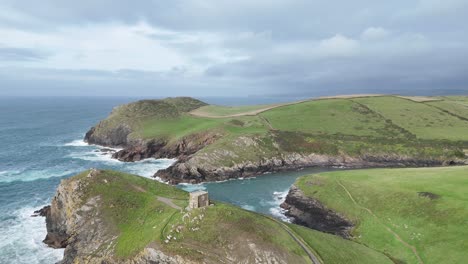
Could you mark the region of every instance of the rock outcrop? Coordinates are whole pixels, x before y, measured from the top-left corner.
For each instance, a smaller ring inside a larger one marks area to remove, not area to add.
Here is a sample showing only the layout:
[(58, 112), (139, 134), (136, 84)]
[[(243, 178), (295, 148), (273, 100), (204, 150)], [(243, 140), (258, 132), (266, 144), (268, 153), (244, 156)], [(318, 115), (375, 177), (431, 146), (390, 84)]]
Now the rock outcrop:
[(168, 142), (164, 139), (142, 140), (134, 140), (129, 143), (127, 147), (113, 154), (113, 158), (120, 160), (120, 161), (131, 162), (149, 158), (176, 158), (180, 160), (184, 160), (189, 156), (193, 154), (212, 143), (222, 135), (215, 133), (200, 133), (198, 134), (192, 134), (179, 140), (172, 142)]
[(344, 155), (335, 156), (315, 154), (291, 153), (285, 152), (273, 157), (268, 157), (235, 163), (229, 166), (219, 166), (210, 162), (210, 160), (215, 160), (216, 157), (209, 158), (209, 154), (196, 156), (180, 160), (168, 168), (156, 172), (154, 176), (160, 178), (173, 184), (184, 182), (197, 183), (208, 181), (217, 181), (243, 177), (250, 177), (266, 173), (273, 172), (291, 170), (296, 170), (308, 167), (328, 167), (351, 168), (392, 167), (405, 167), (416, 166), (421, 167), (442, 165), (445, 161), (436, 159), (418, 159), (410, 157), (391, 155), (352, 157)]
[[(36, 212), (46, 216), (47, 235), (43, 242), (54, 248), (65, 248), (64, 257), (59, 264), (84, 263), (96, 264), (109, 263), (140, 264), (157, 263), (165, 264), (218, 263), (307, 263), (301, 255), (287, 246), (276, 243), (274, 237), (280, 232), (287, 236), (286, 231), (268, 232), (271, 224), (268, 219), (232, 206), (206, 207), (190, 211), (181, 211), (158, 199), (160, 193), (171, 196), (185, 195), (177, 188), (151, 180), (132, 175), (109, 171), (93, 170), (62, 181), (50, 205)], [(130, 253), (118, 253), (121, 245), (123, 233), (121, 226), (130, 226), (134, 236), (138, 239), (140, 232), (144, 232), (146, 217), (150, 217), (151, 229), (161, 230), (148, 235), (148, 228), (145, 235), (141, 234), (144, 243), (135, 245), (131, 243), (125, 244)], [(145, 199), (154, 194), (154, 199), (162, 202), (156, 206), (154, 204), (134, 203)], [(208, 241), (196, 232), (203, 232), (209, 237), (216, 237), (219, 241)], [(120, 214), (137, 214), (145, 211), (141, 218), (124, 217)], [(160, 213), (170, 215), (173, 209), (172, 216), (155, 221)], [(234, 214), (243, 214), (241, 221), (236, 218), (223, 216)], [(211, 222), (202, 222), (206, 214), (219, 219), (206, 220)], [(213, 222), (220, 225), (213, 228)], [(162, 239), (162, 232), (167, 232)]]
[(350, 238), (351, 236), (350, 232), (354, 226), (354, 224), (341, 215), (329, 209), (316, 199), (306, 196), (300, 189), (293, 185), (290, 189), (285, 201), (281, 206), (286, 211), (285, 215), (293, 219), (293, 223), (301, 225), (320, 231), (340, 236), (344, 238)]
[[(184, 123), (189, 111), (207, 105), (201, 101), (191, 98), (170, 98), (162, 100), (145, 100), (117, 107), (112, 112), (110, 116), (89, 130), (85, 137), (85, 142), (105, 146), (124, 148), (113, 154), (113, 158), (127, 162), (132, 162), (150, 158), (174, 158), (179, 160), (169, 168), (157, 172), (154, 176), (174, 184), (185, 182), (197, 183), (207, 181), (216, 181), (242, 177), (248, 177), (270, 172), (301, 169), (307, 167), (334, 167), (357, 168), (382, 167), (417, 167), (466, 164), (466, 155), (460, 152), (459, 147), (449, 142), (417, 141), (413, 134), (401, 139), (357, 136), (353, 135), (329, 134), (318, 135), (297, 131), (283, 131), (274, 129), (270, 126), (268, 132), (258, 133), (251, 133), (247, 127), (258, 124), (246, 124), (238, 120), (232, 120), (226, 123), (221, 122), (213, 129), (191, 129), (192, 123)], [(163, 130), (167, 120), (174, 122), (181, 122), (182, 136), (175, 136), (176, 132)], [(225, 127), (231, 128), (236, 125), (236, 130), (246, 126), (246, 133), (230, 133)], [(149, 127), (147, 120), (152, 121)]]
[[(146, 248), (131, 259), (123, 260), (116, 259), (113, 255), (113, 249), (116, 237), (110, 229), (110, 225), (106, 223), (99, 208), (100, 196), (87, 197), (83, 191), (88, 187), (89, 182), (87, 179), (81, 180), (74, 180), (66, 179), (60, 184), (50, 206), (42, 209), (45, 213), (47, 229), (47, 235), (43, 242), (51, 247), (56, 248), (65, 248), (63, 260), (58, 263), (62, 264), (77, 263), (165, 263), (181, 263), (182, 259), (168, 256), (152, 248)], [(89, 178), (94, 177), (101, 172), (97, 170), (91, 170), (86, 177)], [(107, 245), (107, 248), (103, 249), (102, 245)]]

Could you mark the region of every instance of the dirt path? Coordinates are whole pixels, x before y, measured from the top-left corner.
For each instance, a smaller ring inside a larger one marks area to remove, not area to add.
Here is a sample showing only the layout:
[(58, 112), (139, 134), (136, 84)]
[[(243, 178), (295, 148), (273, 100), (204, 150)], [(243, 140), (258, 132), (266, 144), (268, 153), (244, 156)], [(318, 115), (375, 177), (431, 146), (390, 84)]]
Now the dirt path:
[(268, 119), (262, 116), (259, 116), (260, 118), (261, 119), (266, 123), (270, 130), (275, 130), (272, 125)]
[(158, 195), (157, 200), (162, 202), (171, 207), (178, 210), (182, 210), (183, 209), (179, 206), (173, 203), (172, 199), (171, 199), (164, 197), (159, 197)]
[(354, 198), (345, 186), (338, 180), (335, 181), (345, 190), (345, 191), (354, 204), (360, 208), (366, 211), (374, 217), (380, 224), (384, 226), (387, 231), (388, 231), (399, 241), (406, 247), (410, 249), (414, 254), (417, 258), (420, 264), (424, 264), (423, 260), (422, 260), (417, 251), (415, 247), (405, 241), (394, 231), (390, 228), (386, 226), (378, 216), (374, 214), (372, 210), (369, 209), (358, 204)]
[(380, 94), (358, 94), (354, 95), (345, 95), (331, 96), (314, 98), (308, 99), (292, 102), (280, 104), (276, 104), (272, 105), (262, 108), (250, 111), (235, 114), (227, 115), (214, 115), (209, 113), (197, 112), (197, 108), (189, 113), (191, 115), (199, 117), (216, 118), (227, 118), (245, 116), (254, 116), (266, 111), (280, 107), (293, 105), (311, 101), (329, 99), (346, 99), (366, 97), (383, 96)]
[(278, 221), (277, 221), (284, 230), (300, 245), (307, 254), (313, 264), (320, 264), (322, 263), (309, 248), (302, 240), (302, 238), (297, 237), (290, 228), (285, 225), (285, 224)]

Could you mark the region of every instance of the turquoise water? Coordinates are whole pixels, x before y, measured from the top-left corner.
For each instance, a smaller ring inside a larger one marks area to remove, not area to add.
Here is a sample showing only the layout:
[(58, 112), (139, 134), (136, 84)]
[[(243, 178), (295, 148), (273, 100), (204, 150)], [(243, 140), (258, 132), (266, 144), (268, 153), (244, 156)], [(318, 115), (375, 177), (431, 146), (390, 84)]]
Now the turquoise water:
[(193, 185), (182, 184), (178, 186), (186, 191), (205, 190), (209, 192), (210, 198), (226, 202), (237, 205), (247, 210), (249, 210), (272, 215), (285, 221), (289, 220), (283, 215), (283, 211), (279, 206), (284, 200), (290, 187), (299, 176), (327, 171), (331, 169), (317, 168), (313, 168), (290, 172), (282, 172), (262, 175), (251, 178), (231, 180), (222, 182), (208, 183)]
[[(109, 155), (103, 155), (97, 146), (87, 146), (82, 140), (84, 133), (93, 125), (107, 116), (114, 106), (134, 100), (130, 98), (0, 98), (0, 263), (54, 263), (62, 258), (63, 250), (47, 248), (42, 242), (46, 234), (45, 219), (40, 217), (29, 217), (34, 211), (48, 204), (61, 180), (91, 167), (114, 169), (149, 177), (159, 169), (168, 167), (174, 160), (157, 160), (153, 159), (132, 163), (124, 163), (111, 159)], [(318, 170), (308, 170), (300, 172), (272, 174), (249, 179), (197, 185), (180, 185), (185, 190), (206, 189), (210, 192), (211, 198), (236, 204), (246, 209), (274, 215), (283, 219), (279, 206), (289, 187), (298, 176)]]

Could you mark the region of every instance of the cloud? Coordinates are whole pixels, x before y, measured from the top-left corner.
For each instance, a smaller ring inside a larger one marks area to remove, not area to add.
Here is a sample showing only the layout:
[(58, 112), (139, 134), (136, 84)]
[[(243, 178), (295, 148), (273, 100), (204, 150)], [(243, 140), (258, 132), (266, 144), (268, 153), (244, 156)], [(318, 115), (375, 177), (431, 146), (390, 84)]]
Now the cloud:
[(376, 40), (380, 40), (384, 39), (390, 35), (390, 32), (387, 30), (383, 28), (379, 27), (370, 27), (366, 29), (365, 29), (361, 35), (361, 39), (371, 41)]
[[(0, 87), (22, 87), (24, 92), (29, 84), (41, 85), (42, 93), (50, 87), (71, 87), (62, 92), (71, 94), (86, 90), (104, 94), (108, 92), (126, 94), (125, 85), (142, 94), (160, 94), (167, 93), (212, 95), (282, 93), (315, 94), (318, 90), (327, 92), (349, 89), (346, 93), (369, 89), (388, 91), (420, 89), (433, 90), (465, 87), (468, 56), (468, 36), (464, 25), (468, 23), (468, 10), (465, 0), (438, 1), (434, 0), (408, 1), (399, 0), (380, 3), (371, 0), (347, 1), (270, 0), (250, 1), (181, 0), (167, 1), (141, 0), (137, 4), (122, 0), (45, 1), (5, 0), (0, 5), (0, 35), (4, 37), (0, 41)], [(20, 89), (10, 89), (11, 94)]]
[(27, 61), (40, 61), (48, 57), (48, 55), (42, 52), (32, 49), (23, 48), (7, 47), (0, 47), (0, 61), (18, 61), (22, 62)]
[(345, 56), (343, 57), (352, 56), (357, 54), (359, 47), (359, 43), (355, 40), (344, 36), (339, 34), (338, 34), (330, 38), (322, 40), (318, 46), (319, 52), (325, 56), (333, 56), (331, 57), (338, 56), (338, 57)]

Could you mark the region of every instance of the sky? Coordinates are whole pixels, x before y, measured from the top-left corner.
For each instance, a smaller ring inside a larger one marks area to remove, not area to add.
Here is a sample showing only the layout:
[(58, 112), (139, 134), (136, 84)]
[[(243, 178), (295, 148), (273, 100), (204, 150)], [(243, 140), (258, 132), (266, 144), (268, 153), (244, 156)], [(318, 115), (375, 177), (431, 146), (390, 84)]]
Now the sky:
[(468, 0), (357, 0), (353, 1), (279, 0), (171, 0), (151, 1), (83, 0), (79, 1), (57, 0), (0, 0), (0, 96), (48, 95), (93, 96), (276, 96), (296, 95), (303, 96), (367, 93), (432, 94), (468, 94)]

